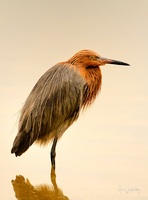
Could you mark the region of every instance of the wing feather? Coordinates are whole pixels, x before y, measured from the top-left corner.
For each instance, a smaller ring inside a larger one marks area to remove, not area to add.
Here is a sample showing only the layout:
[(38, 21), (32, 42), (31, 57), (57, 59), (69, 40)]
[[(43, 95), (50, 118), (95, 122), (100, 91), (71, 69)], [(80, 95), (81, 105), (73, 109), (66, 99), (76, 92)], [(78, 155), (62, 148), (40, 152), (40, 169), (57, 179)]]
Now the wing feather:
[[(64, 132), (73, 121), (78, 117), (82, 103), (83, 93), (83, 89), (86, 82), (85, 81), (82, 76), (80, 76), (78, 70), (74, 70), (72, 66), (63, 63), (59, 63), (53, 67), (48, 70), (38, 81), (31, 92), (26, 101), (22, 109), (20, 118), (19, 123), (19, 130), (13, 145), (12, 153), (16, 153), (16, 155), (22, 155), (21, 148), (24, 152), (35, 140), (41, 140), (51, 135), (51, 140), (54, 135), (50, 134), (55, 130), (59, 131)], [(63, 125), (65, 121), (68, 125)], [(61, 128), (62, 124), (65, 128)], [(23, 138), (27, 138), (28, 142), (27, 140)], [(26, 147), (24, 149), (24, 144)]]

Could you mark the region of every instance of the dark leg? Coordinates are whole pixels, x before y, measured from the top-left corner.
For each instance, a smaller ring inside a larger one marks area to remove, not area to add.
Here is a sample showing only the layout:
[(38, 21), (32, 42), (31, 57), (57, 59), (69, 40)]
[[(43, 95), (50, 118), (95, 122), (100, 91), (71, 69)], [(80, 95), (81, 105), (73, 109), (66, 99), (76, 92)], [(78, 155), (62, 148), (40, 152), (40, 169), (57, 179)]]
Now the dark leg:
[(51, 160), (52, 168), (55, 169), (55, 160), (56, 152), (55, 152), (57, 141), (57, 137), (55, 137), (52, 145), (51, 152)]

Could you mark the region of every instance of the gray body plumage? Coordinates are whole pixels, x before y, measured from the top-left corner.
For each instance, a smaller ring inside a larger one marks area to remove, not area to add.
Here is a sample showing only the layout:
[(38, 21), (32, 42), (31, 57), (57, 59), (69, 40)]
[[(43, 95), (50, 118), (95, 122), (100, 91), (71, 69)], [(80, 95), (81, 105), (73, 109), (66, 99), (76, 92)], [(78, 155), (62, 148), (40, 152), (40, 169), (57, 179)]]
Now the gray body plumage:
[(60, 138), (67, 128), (78, 118), (82, 104), (84, 90), (86, 82), (82, 76), (80, 76), (79, 71), (71, 66), (63, 63), (58, 63), (47, 71), (38, 81), (31, 92), (26, 101), (22, 109), (20, 118), (19, 123), (18, 133), (14, 141), (12, 150), (10, 151), (17, 156), (19, 156), (27, 150), (35, 141), (40, 144), (46, 145), (49, 141), (54, 139), (54, 137)]

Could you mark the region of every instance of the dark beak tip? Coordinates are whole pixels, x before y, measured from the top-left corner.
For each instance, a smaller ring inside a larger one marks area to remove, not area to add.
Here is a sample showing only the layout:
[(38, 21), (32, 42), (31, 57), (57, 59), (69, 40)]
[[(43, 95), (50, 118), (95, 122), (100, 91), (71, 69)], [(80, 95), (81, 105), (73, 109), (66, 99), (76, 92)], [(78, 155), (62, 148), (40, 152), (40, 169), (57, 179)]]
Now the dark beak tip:
[(126, 63), (123, 65), (130, 66), (130, 64)]
[(120, 61), (112, 60), (113, 61), (109, 64), (121, 65), (128, 66), (130, 66), (130, 64)]
[(124, 63), (123, 61), (123, 65), (131, 66), (130, 65), (129, 63)]

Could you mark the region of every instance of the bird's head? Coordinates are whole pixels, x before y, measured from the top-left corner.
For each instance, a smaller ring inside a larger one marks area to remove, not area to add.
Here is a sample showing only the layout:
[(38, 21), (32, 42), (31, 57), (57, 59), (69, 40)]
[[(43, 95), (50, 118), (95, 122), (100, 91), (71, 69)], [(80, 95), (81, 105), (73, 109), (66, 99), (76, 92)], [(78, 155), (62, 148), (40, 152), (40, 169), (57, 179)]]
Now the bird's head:
[(81, 76), (86, 80), (85, 91), (83, 98), (83, 104), (82, 104), (84, 108), (92, 104), (97, 95), (99, 90), (101, 89), (102, 77), (100, 66), (107, 64), (126, 65), (130, 65), (128, 64), (123, 62), (105, 58), (100, 56), (99, 54), (93, 51), (89, 50), (81, 50), (72, 57), (67, 61), (67, 64), (69, 64), (75, 68), (77, 68), (79, 71)]
[(124, 62), (119, 61), (106, 58), (102, 57), (97, 53), (91, 50), (82, 50), (78, 52), (74, 55), (74, 56), (70, 58), (67, 62), (73, 65), (80, 66), (78, 67), (90, 68), (94, 68), (98, 67), (102, 65), (108, 64), (125, 65), (130, 65)]

